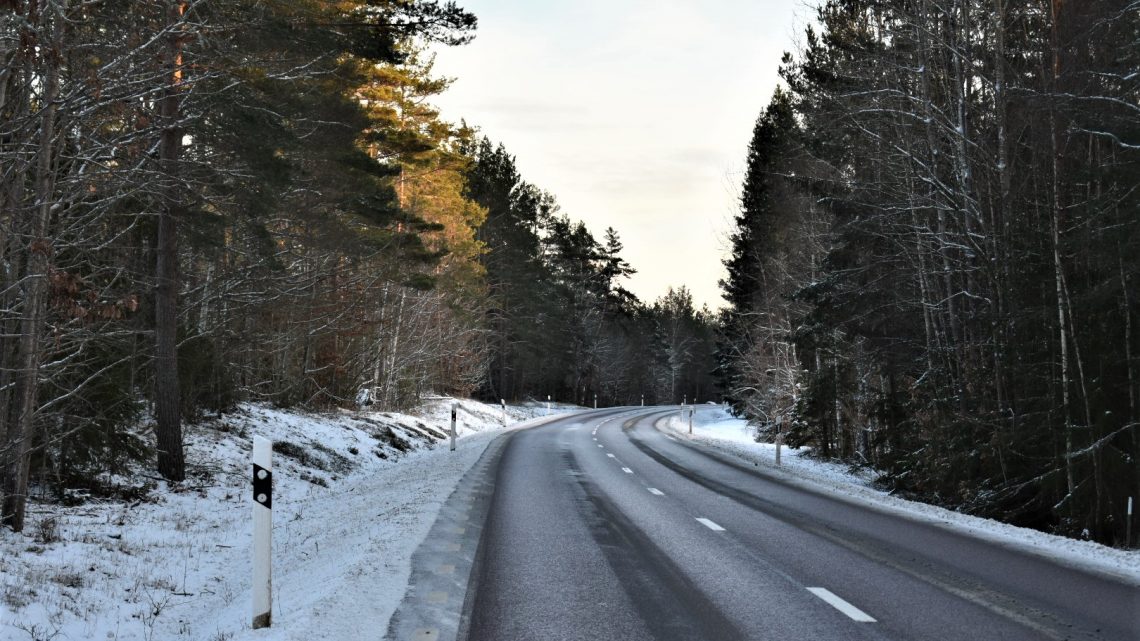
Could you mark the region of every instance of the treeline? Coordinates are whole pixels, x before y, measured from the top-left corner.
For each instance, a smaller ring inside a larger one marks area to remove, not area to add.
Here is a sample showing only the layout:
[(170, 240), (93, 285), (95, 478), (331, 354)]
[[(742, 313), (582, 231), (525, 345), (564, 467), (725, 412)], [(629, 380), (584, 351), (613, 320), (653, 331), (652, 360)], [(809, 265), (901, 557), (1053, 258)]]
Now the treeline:
[(622, 244), (615, 229), (609, 228), (599, 242), (584, 225), (561, 213), (553, 197), (523, 180), (508, 152), (484, 139), (473, 151), (474, 164), (469, 177), (469, 195), (487, 211), (487, 220), (478, 233), (487, 250), (484, 262), (489, 293), (489, 333), (491, 360), (478, 395), (490, 399), (550, 398), (590, 406), (596, 398), (601, 405), (679, 403), (685, 400), (720, 400), (714, 377), (715, 319), (707, 309), (696, 310), (687, 288), (672, 289), (653, 304), (644, 304), (623, 287), (622, 280), (635, 272), (621, 257)]
[[(4, 524), (21, 529), (31, 475), (55, 488), (98, 489), (129, 460), (157, 455), (157, 471), (173, 482), (186, 477), (181, 428), (183, 419), (229, 407), (240, 398), (321, 405), (350, 399), (369, 377), (387, 394), (398, 384), (388, 374), (402, 341), (469, 357), (473, 321), (455, 302), (481, 293), (475, 236), (483, 212), (463, 197), (466, 161), (456, 149), (466, 133), (441, 122), (422, 100), (443, 88), (416, 53), (423, 43), (463, 43), (476, 21), (452, 3), (276, 1), (163, 2), (16, 0), (0, 3), (0, 335), (0, 451)], [(446, 370), (426, 355), (400, 352), (401, 367), (433, 382), (462, 388), (464, 372)]]
[(431, 393), (582, 401), (595, 392), (606, 403), (709, 394), (708, 367), (695, 364), (712, 350), (711, 320), (681, 291), (652, 306), (641, 305), (619, 285), (631, 269), (620, 258), (616, 232), (600, 247), (582, 226), (555, 214), (552, 199), (520, 181), (506, 152), (441, 119), (430, 101), (449, 84), (433, 75), (428, 46), (461, 44), (473, 36), (476, 18), (452, 3), (429, 0), (107, 1), (0, 0), (0, 424), (0, 519), (20, 531), (30, 485), (63, 497), (68, 490), (109, 493), (136, 461), (147, 461), (172, 483), (203, 471), (183, 455), (182, 423), (250, 399), (284, 406), (406, 408)]
[(721, 343), (721, 376), (737, 409), (791, 444), (815, 446), (821, 455), (875, 466), (891, 488), (960, 510), (1106, 543), (1123, 541), (1126, 498), (1140, 495), (1140, 350), (1137, 282), (1140, 272), (1140, 15), (1134, 2), (1119, 0), (952, 0), (826, 0), (818, 10), (818, 28), (808, 29), (801, 52), (784, 57), (781, 88), (755, 124), (728, 277), (721, 283), (729, 303)]

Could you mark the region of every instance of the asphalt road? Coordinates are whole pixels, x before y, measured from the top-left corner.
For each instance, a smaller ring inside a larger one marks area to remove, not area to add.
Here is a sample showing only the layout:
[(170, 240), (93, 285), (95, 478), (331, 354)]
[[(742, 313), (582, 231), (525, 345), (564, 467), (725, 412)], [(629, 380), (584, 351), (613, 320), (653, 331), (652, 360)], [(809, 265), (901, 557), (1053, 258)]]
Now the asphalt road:
[(1125, 581), (1063, 566), (1047, 559), (785, 483), (755, 467), (663, 433), (653, 426), (664, 410), (627, 408), (580, 414), (510, 435), (492, 469), (494, 481), (459, 624), (459, 638), (475, 641), (637, 640), (734, 640), (825, 641), (892, 640), (922, 641), (1140, 640), (1140, 587)]

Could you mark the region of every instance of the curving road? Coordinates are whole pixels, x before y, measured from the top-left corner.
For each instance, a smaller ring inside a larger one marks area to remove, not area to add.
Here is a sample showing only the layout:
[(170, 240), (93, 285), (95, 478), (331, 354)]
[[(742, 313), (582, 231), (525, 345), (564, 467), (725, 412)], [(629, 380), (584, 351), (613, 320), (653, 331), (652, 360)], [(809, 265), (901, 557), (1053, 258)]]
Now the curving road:
[(476, 641), (639, 640), (749, 640), (814, 641), (1140, 640), (1140, 587), (1124, 580), (1085, 572), (989, 542), (786, 483), (756, 467), (665, 434), (654, 423), (677, 409), (628, 408), (579, 414), (509, 435), (485, 472), (493, 477), (458, 625), (458, 638)]

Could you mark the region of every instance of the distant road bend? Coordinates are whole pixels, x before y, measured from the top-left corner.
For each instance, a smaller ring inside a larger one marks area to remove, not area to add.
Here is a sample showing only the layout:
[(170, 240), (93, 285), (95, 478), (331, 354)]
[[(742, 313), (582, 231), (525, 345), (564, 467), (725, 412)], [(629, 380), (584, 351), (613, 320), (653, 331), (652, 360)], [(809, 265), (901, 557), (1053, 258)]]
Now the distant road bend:
[(921, 641), (1140, 640), (1140, 586), (1119, 578), (1082, 571), (969, 536), (785, 483), (756, 467), (663, 433), (654, 424), (676, 408), (620, 408), (576, 414), (510, 435), (486, 473), (494, 478), (457, 632), (459, 638), (473, 641), (640, 640)]

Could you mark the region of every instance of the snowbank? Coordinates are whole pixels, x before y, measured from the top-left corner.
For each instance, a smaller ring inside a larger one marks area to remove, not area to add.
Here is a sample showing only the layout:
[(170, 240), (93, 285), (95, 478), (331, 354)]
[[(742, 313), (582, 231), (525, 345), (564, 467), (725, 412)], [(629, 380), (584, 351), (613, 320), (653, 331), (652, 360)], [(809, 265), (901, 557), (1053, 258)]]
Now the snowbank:
[[(163, 486), (136, 503), (90, 502), (74, 507), (30, 504), (29, 526), (24, 534), (0, 531), (0, 639), (133, 640), (353, 639), (380, 636), (406, 587), (411, 555), (427, 533), (443, 501), (504, 425), (501, 408), (467, 400), (435, 399), (413, 415), (367, 412), (303, 414), (248, 404), (218, 420), (186, 427), (189, 480), (174, 492)], [(254, 433), (274, 440), (274, 626), (268, 630), (250, 631), (250, 539), (249, 454)], [(545, 414), (544, 406), (508, 407), (507, 423), (516, 428), (525, 420)], [(452, 402), (460, 403), (458, 451), (450, 453), (446, 440)]]
[(797, 483), (889, 511), (943, 526), (1048, 558), (1067, 565), (1111, 574), (1140, 585), (1140, 551), (1111, 548), (1094, 542), (1077, 540), (1011, 525), (897, 497), (872, 486), (876, 475), (873, 471), (810, 458), (810, 448), (792, 449), (784, 446), (781, 451), (781, 467), (775, 467), (775, 447), (773, 443), (756, 442), (756, 430), (742, 419), (736, 419), (724, 406), (697, 406), (692, 435), (688, 434), (688, 417), (682, 420), (678, 412), (658, 421), (657, 426), (680, 436), (764, 466), (766, 472), (783, 476), (791, 483)]

